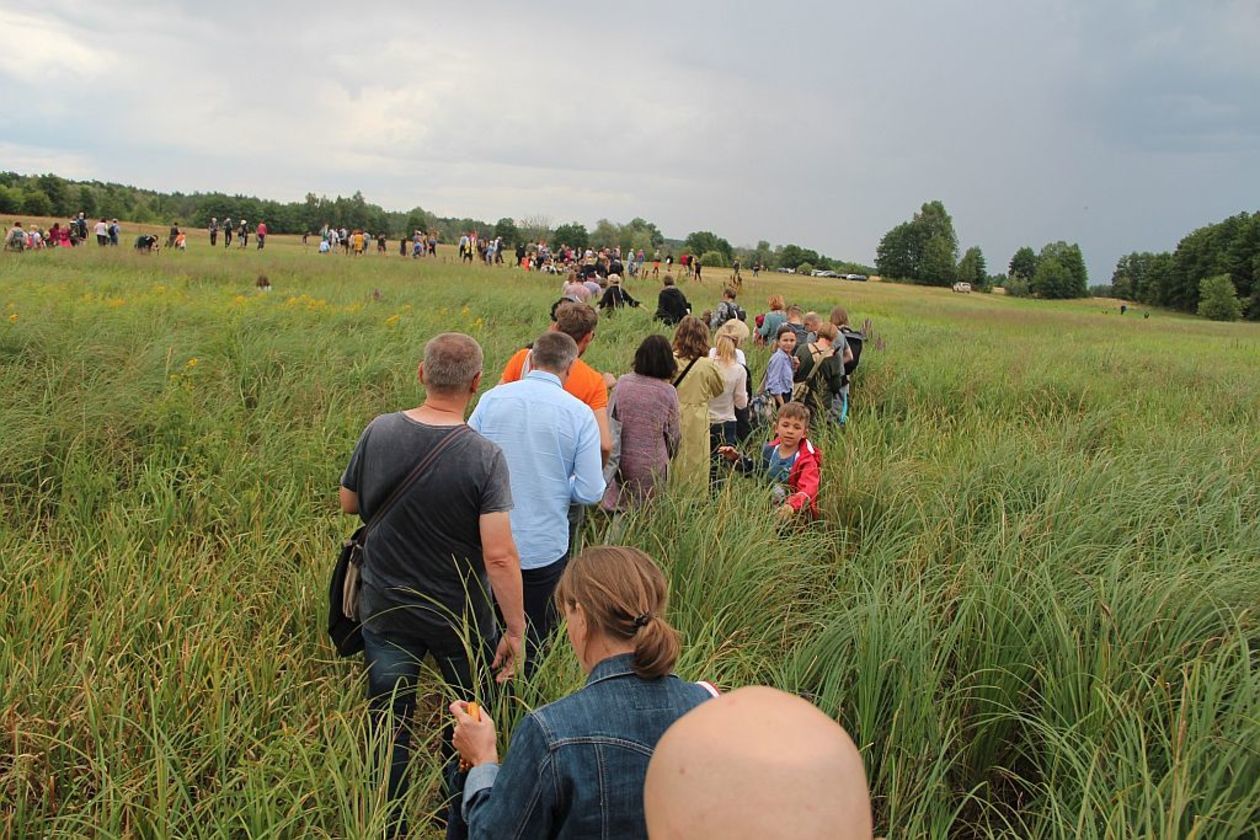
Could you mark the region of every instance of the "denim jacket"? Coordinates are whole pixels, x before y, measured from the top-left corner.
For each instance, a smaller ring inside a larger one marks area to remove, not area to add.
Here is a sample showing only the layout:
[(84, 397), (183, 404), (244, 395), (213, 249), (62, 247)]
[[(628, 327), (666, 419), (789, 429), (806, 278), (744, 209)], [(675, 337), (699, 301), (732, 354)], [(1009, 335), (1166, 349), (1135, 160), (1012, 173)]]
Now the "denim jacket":
[(516, 728), (504, 764), (482, 764), (470, 770), (464, 786), (463, 807), (471, 838), (526, 838), (532, 840), (559, 838), (647, 838), (643, 806), (643, 788), (649, 760), (659, 739), (675, 720), (712, 695), (700, 684), (686, 682), (674, 675), (646, 681), (633, 674), (630, 654), (606, 658), (594, 668), (580, 691), (528, 714)]

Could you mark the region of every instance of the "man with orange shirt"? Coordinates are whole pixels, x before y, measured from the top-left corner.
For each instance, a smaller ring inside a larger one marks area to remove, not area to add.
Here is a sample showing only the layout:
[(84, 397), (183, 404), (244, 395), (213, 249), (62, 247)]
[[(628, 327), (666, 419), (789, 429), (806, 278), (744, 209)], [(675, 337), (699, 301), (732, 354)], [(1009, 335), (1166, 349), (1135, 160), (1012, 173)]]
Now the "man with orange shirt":
[[(601, 458), (606, 462), (612, 450), (612, 437), (607, 414), (609, 376), (600, 374), (579, 358), (574, 364), (563, 388), (590, 407), (595, 416), (600, 435)], [(587, 304), (570, 302), (558, 305), (550, 330), (567, 334), (576, 341), (580, 357), (593, 341), (599, 313)], [(517, 381), (527, 373), (529, 348), (521, 348), (507, 363), (501, 376), (500, 384)]]

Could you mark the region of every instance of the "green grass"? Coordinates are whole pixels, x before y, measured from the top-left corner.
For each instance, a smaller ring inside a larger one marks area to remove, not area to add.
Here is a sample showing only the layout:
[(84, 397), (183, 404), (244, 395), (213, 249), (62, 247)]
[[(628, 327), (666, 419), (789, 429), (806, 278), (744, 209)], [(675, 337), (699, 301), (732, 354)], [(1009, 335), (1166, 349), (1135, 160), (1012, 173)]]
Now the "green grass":
[[(659, 558), (672, 578), (673, 618), (686, 637), (681, 673), (730, 687), (759, 681), (804, 694), (845, 724), (864, 751), (881, 834), (900, 837), (1256, 837), (1260, 803), (1260, 332), (1165, 314), (1123, 318), (1096, 301), (1046, 303), (928, 289), (771, 276), (746, 283), (745, 306), (755, 313), (772, 288), (819, 311), (843, 302), (857, 321), (870, 316), (887, 347), (864, 354), (849, 428), (822, 433), (825, 527), (779, 539), (754, 481), (739, 482), (716, 499), (671, 499), (631, 525), (625, 539)], [(7, 836), (198, 837), (362, 837), (379, 828), (380, 810), (363, 741), (361, 666), (335, 659), (322, 633), (327, 577), (338, 541), (353, 525), (336, 511), (336, 481), (360, 430), (373, 415), (419, 403), (414, 368), (425, 339), (439, 330), (464, 329), (483, 342), (491, 384), (508, 355), (543, 329), (559, 284), (552, 278), (390, 257), (322, 257), (275, 236), (265, 251), (140, 255), (90, 248), (0, 258), (0, 744), (0, 832)], [(650, 322), (654, 285), (630, 284), (649, 307), (604, 320), (587, 357), (597, 368), (623, 372)], [(566, 646), (557, 645), (524, 702), (546, 702), (581, 683)], [(437, 761), (420, 750), (408, 809), (420, 824), (436, 805)], [(717, 302), (718, 281), (684, 289), (702, 309)], [(421, 730), (436, 731), (438, 686), (422, 703)], [(259, 271), (271, 277), (272, 294), (253, 291)]]

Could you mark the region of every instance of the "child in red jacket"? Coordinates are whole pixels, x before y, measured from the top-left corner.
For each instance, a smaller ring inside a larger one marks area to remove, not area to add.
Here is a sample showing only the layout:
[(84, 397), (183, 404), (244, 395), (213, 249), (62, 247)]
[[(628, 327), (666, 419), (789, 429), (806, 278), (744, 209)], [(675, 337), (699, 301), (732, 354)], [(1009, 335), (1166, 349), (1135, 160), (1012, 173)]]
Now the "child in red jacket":
[(733, 446), (720, 446), (717, 453), (734, 464), (741, 472), (750, 473), (758, 470), (764, 473), (777, 485), (775, 497), (779, 515), (786, 520), (801, 514), (812, 520), (819, 516), (817, 501), (819, 491), (822, 454), (807, 437), (810, 412), (802, 403), (793, 401), (783, 405), (777, 414), (774, 439), (762, 447), (761, 458), (757, 460), (743, 456)]

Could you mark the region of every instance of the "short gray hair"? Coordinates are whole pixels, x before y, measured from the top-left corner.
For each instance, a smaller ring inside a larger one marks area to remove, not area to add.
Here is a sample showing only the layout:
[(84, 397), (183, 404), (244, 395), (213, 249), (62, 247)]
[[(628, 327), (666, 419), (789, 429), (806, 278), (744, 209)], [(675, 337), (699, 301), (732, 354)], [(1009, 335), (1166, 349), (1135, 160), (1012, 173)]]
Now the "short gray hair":
[(424, 351), (424, 384), (431, 392), (450, 393), (467, 390), (476, 376), (483, 371), (483, 352), (478, 343), (471, 337), (462, 333), (448, 332), (434, 337), (426, 343)]
[(565, 373), (577, 359), (579, 355), (577, 344), (570, 335), (557, 331), (549, 331), (540, 336), (534, 343), (531, 353), (531, 366), (535, 369), (539, 369), (559, 375)]
[(822, 322), (821, 316), (816, 311), (810, 311), (805, 314), (803, 318), (804, 325), (813, 327), (815, 331)]

